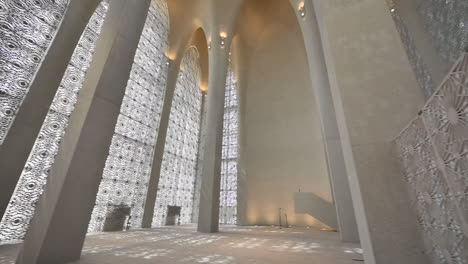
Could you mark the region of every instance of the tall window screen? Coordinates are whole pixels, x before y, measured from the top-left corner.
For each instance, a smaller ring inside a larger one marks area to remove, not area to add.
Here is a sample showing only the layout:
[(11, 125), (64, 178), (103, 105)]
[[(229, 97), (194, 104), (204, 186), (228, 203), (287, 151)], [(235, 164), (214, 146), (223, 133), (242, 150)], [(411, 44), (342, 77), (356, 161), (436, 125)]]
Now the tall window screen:
[(413, 207), (416, 213), (414, 217), (418, 220), (425, 244), (425, 253), (432, 264), (468, 264), (468, 135), (468, 63), (468, 53), (465, 53), (455, 65), (443, 83), (425, 105), (419, 115), (411, 121), (395, 140), (397, 153), (408, 187), (410, 198), (409, 204)]
[(165, 55), (169, 26), (168, 13), (165, 0), (152, 0), (151, 5), (136, 53), (126, 91), (117, 123), (103, 174), (103, 178), (98, 191), (96, 203), (89, 226), (88, 231), (101, 231), (107, 218), (112, 217), (112, 211), (119, 207), (129, 207), (131, 218), (130, 224), (133, 229), (141, 226), (144, 204), (151, 168), (154, 149), (156, 141), (166, 82), (167, 68), (167, 59)]
[(196, 168), (200, 126), (200, 116), (202, 96), (200, 88), (200, 68), (198, 51), (194, 48), (190, 48), (182, 61), (172, 103), (165, 148), (163, 156), (162, 166), (155, 207), (155, 212), (153, 220), (153, 226), (158, 226), (165, 225), (168, 208), (168, 206), (177, 206), (181, 207), (181, 212), (177, 223), (183, 224), (190, 223), (192, 220), (196, 172)]
[(237, 87), (237, 83), (234, 74), (230, 66), (227, 76), (225, 98), (224, 120), (223, 129), (222, 163), (221, 170), (220, 203), (219, 222), (223, 224), (237, 224), (237, 194), (238, 158), (238, 110)]
[(39, 1), (17, 0), (2, 0), (0, 3), (0, 145), (1, 145), (10, 127), (23, 100), (29, 89), (30, 85), (59, 26), (68, 5), (68, 0), (45, 0)]
[(95, 47), (108, 7), (108, 0), (103, 0), (91, 18), (81, 37), (75, 50), (43, 124), (15, 190), (7, 209), (0, 224), (0, 242), (9, 241), (22, 240), (28, 228), (31, 219), (34, 214), (36, 204), (43, 190), (43, 187), (46, 183), (49, 171), (55, 161), (55, 156), (58, 151), (60, 142), (64, 134), (75, 105), (78, 95), (83, 83), (85, 75), (90, 65), (94, 52)]

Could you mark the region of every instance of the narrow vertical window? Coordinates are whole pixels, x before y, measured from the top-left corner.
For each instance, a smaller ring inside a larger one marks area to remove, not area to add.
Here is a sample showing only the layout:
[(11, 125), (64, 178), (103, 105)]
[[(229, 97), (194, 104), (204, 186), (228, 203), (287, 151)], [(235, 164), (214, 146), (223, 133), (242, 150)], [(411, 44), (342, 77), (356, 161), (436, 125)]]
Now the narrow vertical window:
[(167, 7), (165, 0), (152, 1), (136, 53), (114, 134), (97, 196), (88, 231), (92, 232), (103, 231), (107, 222), (112, 221), (116, 218), (116, 214), (124, 214), (127, 218), (126, 224), (136, 229), (141, 226), (143, 211), (151, 168), (152, 159), (158, 131), (166, 83), (167, 67), (166, 49), (169, 24)]
[(226, 83), (225, 96), (224, 121), (223, 126), (223, 139), (222, 154), (221, 175), (220, 198), (219, 222), (223, 224), (237, 224), (237, 194), (238, 158), (238, 111), (237, 88), (237, 84), (231, 65), (228, 71)]
[(184, 224), (191, 223), (192, 219), (195, 185), (197, 156), (198, 150), (200, 127), (200, 116), (202, 97), (202, 93), (200, 89), (200, 68), (198, 51), (194, 47), (190, 48), (182, 61), (172, 103), (165, 148), (163, 156), (162, 167), (155, 206), (155, 212), (153, 220), (153, 226), (161, 226), (167, 224), (169, 210), (175, 212), (172, 219), (174, 224)]

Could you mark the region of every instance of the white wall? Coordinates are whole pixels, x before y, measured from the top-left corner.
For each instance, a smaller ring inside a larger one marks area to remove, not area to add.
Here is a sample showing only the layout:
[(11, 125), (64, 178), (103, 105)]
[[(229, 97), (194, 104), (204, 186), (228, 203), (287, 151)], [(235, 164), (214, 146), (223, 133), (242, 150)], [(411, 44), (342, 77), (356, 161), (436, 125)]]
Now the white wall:
[(284, 8), (290, 8), (285, 1), (270, 1), (276, 3), (281, 13), (279, 19), (274, 18), (264, 24), (260, 33), (248, 40), (249, 51), (246, 55), (245, 66), (249, 69), (243, 78), (241, 89), (244, 93), (244, 124), (245, 148), (243, 152), (246, 156), (246, 166), (247, 223), (251, 225), (267, 225), (278, 224), (278, 208), (283, 208), (283, 215), (287, 212), (289, 224), (301, 226), (322, 226), (319, 222), (309, 215), (294, 214), (294, 193), (300, 189), (305, 192), (312, 192), (327, 200), (332, 201), (332, 197), (324, 152), (319, 119), (308, 75), (308, 67), (301, 33), (292, 11), (286, 13)]

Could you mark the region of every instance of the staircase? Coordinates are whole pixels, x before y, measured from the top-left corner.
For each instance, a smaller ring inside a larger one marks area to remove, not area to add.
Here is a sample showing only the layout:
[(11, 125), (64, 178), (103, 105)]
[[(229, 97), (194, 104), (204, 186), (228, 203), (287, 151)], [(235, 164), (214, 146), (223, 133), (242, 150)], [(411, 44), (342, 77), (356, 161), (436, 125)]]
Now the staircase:
[(312, 216), (326, 225), (334, 229), (334, 230), (338, 230), (338, 227), (336, 211), (334, 204), (321, 198), (313, 193), (309, 192), (294, 192), (295, 212), (297, 214), (308, 214)]

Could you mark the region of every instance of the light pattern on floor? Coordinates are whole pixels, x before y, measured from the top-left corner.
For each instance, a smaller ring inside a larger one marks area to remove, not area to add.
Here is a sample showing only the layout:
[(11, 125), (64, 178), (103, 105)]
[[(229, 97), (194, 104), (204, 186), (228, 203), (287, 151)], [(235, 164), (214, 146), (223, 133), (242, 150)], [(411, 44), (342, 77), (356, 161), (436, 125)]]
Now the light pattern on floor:
[[(189, 226), (165, 227), (125, 232), (99, 233), (90, 234), (86, 239), (81, 260), (75, 264), (107, 264), (130, 263), (134, 264), (159, 263), (167, 264), (188, 263), (222, 263), (227, 264), (250, 263), (265, 264), (288, 263), (316, 263), (339, 264), (350, 264), (354, 263), (352, 259), (362, 259), (362, 251), (358, 244), (344, 243), (339, 242), (339, 235), (334, 232), (323, 232), (312, 229), (300, 228), (278, 229), (278, 227), (221, 227), (220, 233), (211, 234), (197, 233), (194, 225)], [(6, 255), (13, 256), (10, 245), (10, 250), (0, 247), (0, 256)], [(12, 257), (0, 259), (0, 264), (10, 264)]]

